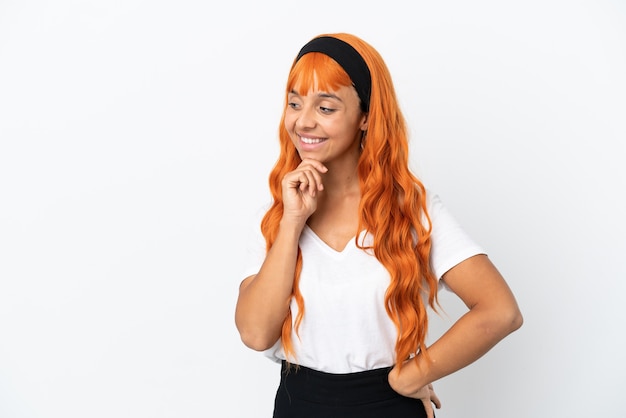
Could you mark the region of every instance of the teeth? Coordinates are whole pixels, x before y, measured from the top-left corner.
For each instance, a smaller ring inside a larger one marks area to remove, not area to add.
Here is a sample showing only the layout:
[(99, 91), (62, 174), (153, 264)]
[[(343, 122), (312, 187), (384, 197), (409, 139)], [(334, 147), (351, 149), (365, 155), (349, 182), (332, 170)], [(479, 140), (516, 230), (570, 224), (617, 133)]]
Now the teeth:
[(317, 138), (309, 138), (301, 137), (302, 142), (306, 143), (307, 144), (315, 144), (320, 143), (324, 140), (323, 139)]

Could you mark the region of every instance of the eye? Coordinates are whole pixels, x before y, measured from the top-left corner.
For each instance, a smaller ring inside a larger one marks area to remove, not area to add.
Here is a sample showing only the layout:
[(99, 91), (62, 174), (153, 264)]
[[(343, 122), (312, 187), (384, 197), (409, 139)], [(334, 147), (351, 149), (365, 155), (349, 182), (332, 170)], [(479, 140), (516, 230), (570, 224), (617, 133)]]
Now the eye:
[(319, 107), (320, 111), (325, 114), (330, 114), (334, 112), (335, 112), (336, 109), (326, 107), (322, 106)]
[(298, 109), (299, 105), (298, 103), (292, 102), (288, 102), (288, 107), (292, 109)]

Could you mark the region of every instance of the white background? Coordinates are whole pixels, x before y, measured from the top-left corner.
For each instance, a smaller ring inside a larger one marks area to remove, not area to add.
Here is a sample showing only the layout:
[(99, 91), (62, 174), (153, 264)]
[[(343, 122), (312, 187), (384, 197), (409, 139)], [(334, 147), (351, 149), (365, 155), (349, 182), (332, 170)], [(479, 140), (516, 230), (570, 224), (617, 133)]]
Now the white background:
[[(436, 192), (500, 268), (518, 297), (526, 324), (476, 363), (435, 383), (443, 403), (438, 418), (622, 417), (626, 415), (625, 269), (626, 105), (626, 2), (605, 0), (453, 1), (243, 1), (34, 1), (0, 0), (0, 418), (53, 418), (270, 417), (279, 367), (241, 344), (234, 325), (233, 314), (242, 263), (243, 239), (254, 210), (267, 198), (267, 175), (277, 155), (277, 130), (288, 68), (298, 49), (315, 34), (339, 31), (353, 32), (373, 44), (387, 60), (411, 131), (412, 160), (416, 173)], [(463, 311), (456, 299), (444, 294), (441, 299), (448, 315), (433, 322), (433, 339)]]

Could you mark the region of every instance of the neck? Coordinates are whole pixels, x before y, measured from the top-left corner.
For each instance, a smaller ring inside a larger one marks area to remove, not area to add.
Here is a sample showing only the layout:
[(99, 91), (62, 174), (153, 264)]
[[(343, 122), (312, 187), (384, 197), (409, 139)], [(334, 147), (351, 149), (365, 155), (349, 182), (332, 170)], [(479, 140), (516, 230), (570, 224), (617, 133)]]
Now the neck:
[(328, 170), (323, 179), (325, 195), (330, 198), (356, 194), (354, 193), (360, 194), (360, 187), (357, 169), (357, 164), (348, 166), (344, 165), (339, 166), (335, 165), (329, 165)]

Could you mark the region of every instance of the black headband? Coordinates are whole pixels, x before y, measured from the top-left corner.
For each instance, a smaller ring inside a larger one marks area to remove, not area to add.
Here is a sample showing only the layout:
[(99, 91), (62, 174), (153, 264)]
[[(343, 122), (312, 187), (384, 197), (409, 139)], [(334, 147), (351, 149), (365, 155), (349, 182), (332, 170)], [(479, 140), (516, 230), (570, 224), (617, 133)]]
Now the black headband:
[(326, 36), (313, 39), (300, 50), (296, 59), (296, 62), (304, 55), (311, 52), (319, 52), (328, 56), (334, 60), (346, 71), (353, 83), (361, 102), (361, 109), (366, 113), (369, 109), (371, 87), (371, 77), (369, 69), (363, 57), (349, 44), (337, 38)]

